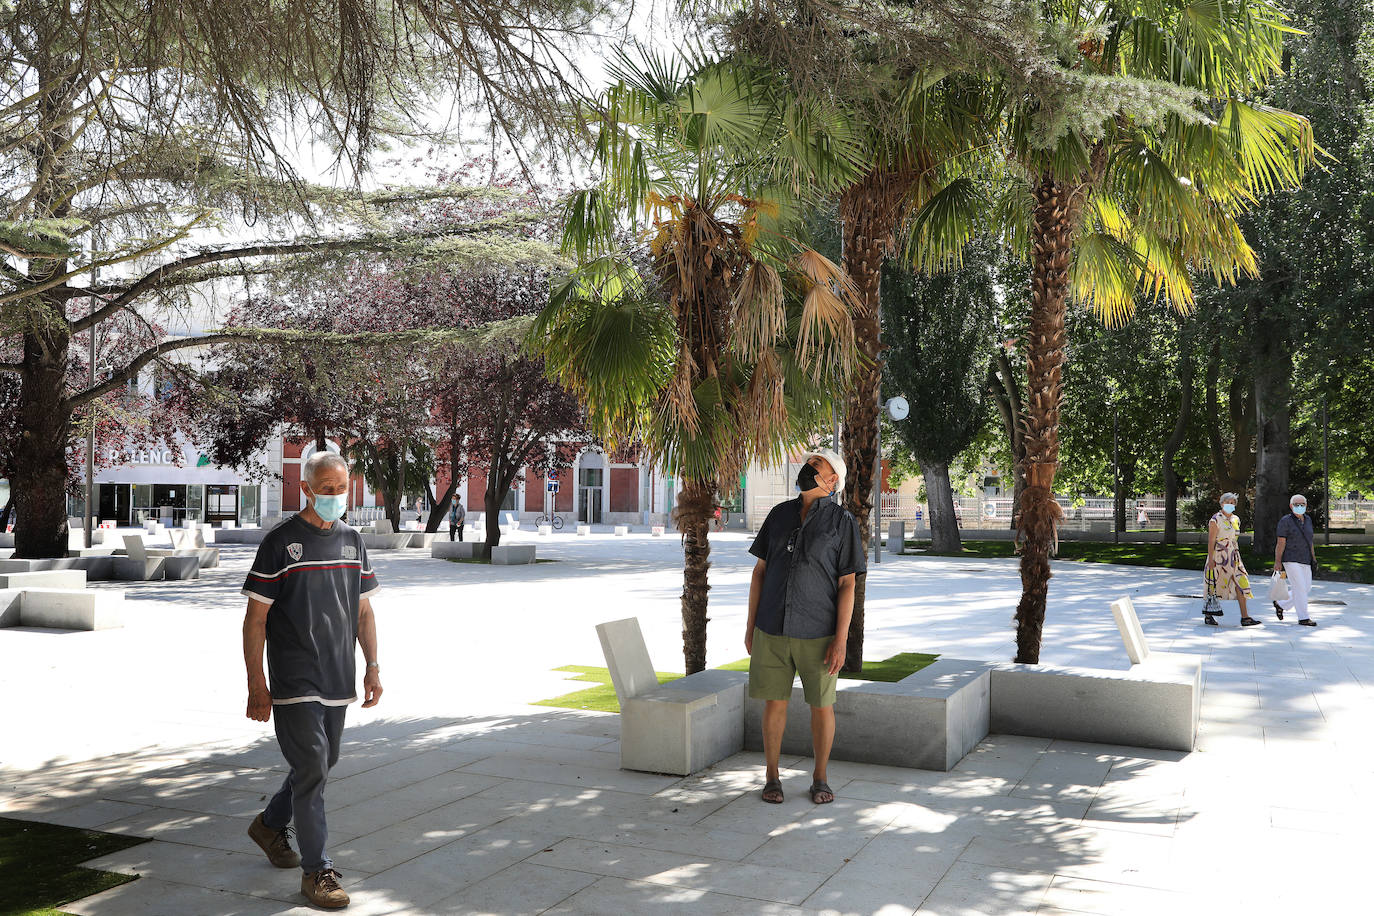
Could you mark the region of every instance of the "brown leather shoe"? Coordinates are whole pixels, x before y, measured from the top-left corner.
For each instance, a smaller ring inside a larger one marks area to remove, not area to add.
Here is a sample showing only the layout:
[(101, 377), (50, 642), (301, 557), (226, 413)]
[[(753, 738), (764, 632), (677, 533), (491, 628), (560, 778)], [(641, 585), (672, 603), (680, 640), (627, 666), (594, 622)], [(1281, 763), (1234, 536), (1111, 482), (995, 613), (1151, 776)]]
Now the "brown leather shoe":
[(342, 889), (339, 883), (340, 874), (331, 868), (326, 868), (314, 873), (306, 873), (302, 875), (301, 891), (312, 904), (318, 907), (328, 909), (336, 909), (348, 906), (351, 898)]
[(291, 830), (289, 826), (276, 831), (265, 825), (261, 812), (249, 826), (248, 835), (265, 853), (272, 864), (280, 869), (300, 867), (301, 861), (299, 855), (292, 847), (290, 841)]

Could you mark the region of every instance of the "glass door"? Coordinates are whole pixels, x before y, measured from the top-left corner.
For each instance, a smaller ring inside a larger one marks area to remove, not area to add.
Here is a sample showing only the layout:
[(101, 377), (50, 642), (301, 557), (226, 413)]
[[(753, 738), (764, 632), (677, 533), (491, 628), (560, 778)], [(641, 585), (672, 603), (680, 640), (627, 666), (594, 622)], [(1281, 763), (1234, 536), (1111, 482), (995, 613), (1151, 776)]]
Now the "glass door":
[(600, 524), (602, 520), (603, 468), (582, 468), (579, 472), (579, 504), (578, 521), (589, 524)]
[(211, 524), (217, 524), (227, 521), (237, 524), (239, 520), (238, 510), (239, 500), (239, 487), (235, 485), (216, 485), (212, 484), (206, 486), (205, 506), (205, 517), (207, 522)]

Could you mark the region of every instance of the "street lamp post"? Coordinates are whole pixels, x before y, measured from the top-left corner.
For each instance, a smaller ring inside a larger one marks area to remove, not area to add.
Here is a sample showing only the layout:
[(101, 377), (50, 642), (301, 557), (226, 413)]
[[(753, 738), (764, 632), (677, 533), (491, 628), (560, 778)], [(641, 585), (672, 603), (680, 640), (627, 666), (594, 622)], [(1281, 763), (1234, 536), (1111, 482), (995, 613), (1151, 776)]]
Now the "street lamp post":
[[(94, 509), (94, 471), (96, 402), (92, 401), (89, 406), (89, 423), (86, 447), (85, 490), (85, 503), (83, 515), (84, 544), (88, 549), (94, 547), (92, 518)], [(96, 382), (96, 343), (97, 325), (93, 324), (88, 330), (89, 336), (89, 355), (88, 378), (90, 386), (94, 389)], [(93, 234), (92, 245), (91, 283), (93, 289), (98, 288), (97, 244)], [(93, 312), (96, 304), (93, 298), (89, 302)]]
[(1121, 521), (1121, 515), (1125, 513), (1122, 505), (1121, 480), (1119, 460), (1119, 408), (1114, 400), (1113, 405), (1113, 467), (1114, 481), (1112, 514), (1113, 518), (1113, 544), (1119, 544)]

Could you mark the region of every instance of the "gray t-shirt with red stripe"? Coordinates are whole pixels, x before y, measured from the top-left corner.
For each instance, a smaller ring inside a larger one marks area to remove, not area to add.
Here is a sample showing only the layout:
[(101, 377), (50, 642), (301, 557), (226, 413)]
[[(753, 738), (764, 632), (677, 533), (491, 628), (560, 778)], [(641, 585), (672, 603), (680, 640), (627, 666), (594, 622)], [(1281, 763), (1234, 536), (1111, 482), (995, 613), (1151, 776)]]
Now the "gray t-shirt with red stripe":
[(267, 652), (269, 683), (274, 705), (315, 701), (327, 705), (345, 705), (356, 700), (355, 646), (357, 637), (359, 601), (380, 589), (360, 533), (338, 520), (328, 529), (320, 529), (295, 515), (280, 523), (264, 537), (243, 587), (243, 594), (270, 605), (267, 621)]

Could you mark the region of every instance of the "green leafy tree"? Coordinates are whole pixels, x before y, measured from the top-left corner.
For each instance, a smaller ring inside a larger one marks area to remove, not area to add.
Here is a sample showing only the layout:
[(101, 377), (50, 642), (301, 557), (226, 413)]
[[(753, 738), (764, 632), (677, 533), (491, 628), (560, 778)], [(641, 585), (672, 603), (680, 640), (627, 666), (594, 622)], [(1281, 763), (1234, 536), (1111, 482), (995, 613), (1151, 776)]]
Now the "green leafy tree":
[(987, 416), (986, 365), (998, 307), (993, 270), (998, 250), (982, 243), (965, 256), (960, 270), (930, 278), (919, 277), (909, 269), (890, 264), (883, 272), (882, 295), (884, 328), (888, 348), (883, 368), (886, 394), (904, 396), (916, 407), (906, 419), (892, 424), (900, 441), (918, 462), (925, 483), (933, 550), (956, 554), (961, 548), (950, 480), (950, 466), (978, 434)]
[[(311, 267), (338, 252), (414, 250), (456, 234), (447, 222), (407, 226), (397, 214), (419, 199), (444, 197), (446, 189), (359, 191), (312, 185), (298, 173), (297, 144), (334, 155), (349, 177), (362, 178), (374, 153), (389, 138), (435, 138), (429, 100), (446, 98), (489, 113), (495, 132), (539, 138), (547, 151), (568, 147), (573, 88), (563, 74), (571, 35), (580, 34), (593, 5), (583, 0), (338, 0), (243, 3), (232, 0), (83, 0), (71, 3), (19, 0), (0, 4), (0, 186), (0, 333), (19, 355), (0, 368), (19, 377), (22, 436), (11, 476), (18, 509), (16, 552), (23, 558), (65, 554), (67, 448), (73, 416), (178, 350), (231, 340), (226, 334), (165, 338), (123, 360), (94, 384), (69, 384), (72, 339), (130, 312), (149, 320), (186, 308), (216, 279)], [(93, 299), (97, 307), (80, 310), (73, 303)]]

